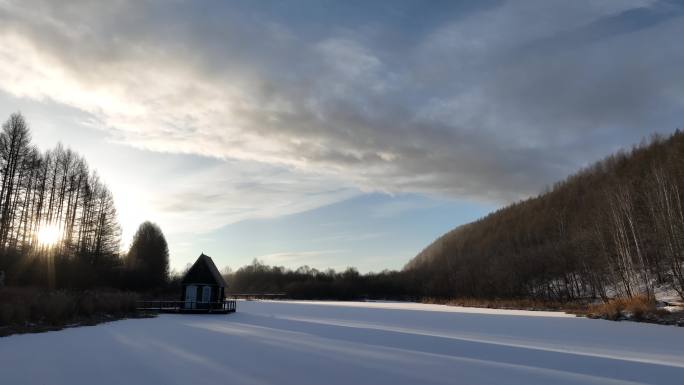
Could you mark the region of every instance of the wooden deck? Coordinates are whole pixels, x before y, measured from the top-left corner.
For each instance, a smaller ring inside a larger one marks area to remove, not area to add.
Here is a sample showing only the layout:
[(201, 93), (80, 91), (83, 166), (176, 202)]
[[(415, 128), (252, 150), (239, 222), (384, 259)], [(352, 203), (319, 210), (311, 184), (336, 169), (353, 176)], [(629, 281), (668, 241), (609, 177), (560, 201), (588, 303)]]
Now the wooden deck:
[(236, 312), (236, 300), (223, 300), (225, 301), (213, 302), (177, 301), (137, 301), (137, 310), (144, 311), (152, 311), (160, 313), (201, 313), (224, 314)]

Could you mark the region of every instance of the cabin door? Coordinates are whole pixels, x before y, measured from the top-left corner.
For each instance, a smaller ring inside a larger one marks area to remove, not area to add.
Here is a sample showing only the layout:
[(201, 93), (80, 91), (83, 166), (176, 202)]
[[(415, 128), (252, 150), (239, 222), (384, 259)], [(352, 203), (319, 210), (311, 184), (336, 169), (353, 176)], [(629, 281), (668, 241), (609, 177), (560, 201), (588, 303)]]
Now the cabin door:
[(187, 287), (186, 285), (185, 296), (185, 301), (184, 308), (189, 309), (193, 309), (196, 307), (197, 295), (197, 286), (192, 285), (188, 285)]

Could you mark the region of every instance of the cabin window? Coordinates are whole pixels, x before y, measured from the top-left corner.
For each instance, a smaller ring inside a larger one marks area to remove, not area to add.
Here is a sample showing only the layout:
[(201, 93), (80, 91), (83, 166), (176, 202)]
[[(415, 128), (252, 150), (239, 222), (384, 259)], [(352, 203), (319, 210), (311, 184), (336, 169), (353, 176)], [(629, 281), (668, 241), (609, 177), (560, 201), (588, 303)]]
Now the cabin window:
[(206, 303), (206, 302), (210, 302), (211, 294), (211, 287), (209, 286), (203, 286), (202, 295), (202, 301)]

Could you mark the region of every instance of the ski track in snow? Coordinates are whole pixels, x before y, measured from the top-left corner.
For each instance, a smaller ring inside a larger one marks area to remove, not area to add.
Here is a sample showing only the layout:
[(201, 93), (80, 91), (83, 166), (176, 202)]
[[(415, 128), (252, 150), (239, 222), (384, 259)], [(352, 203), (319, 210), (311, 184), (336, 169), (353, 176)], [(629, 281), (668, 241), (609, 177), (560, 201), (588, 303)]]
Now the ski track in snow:
[(12, 384), (332, 384), (676, 384), (684, 383), (684, 329), (668, 326), (583, 319), (562, 313), (466, 308), (406, 303), (377, 302), (239, 301), (238, 313), (226, 315), (162, 315), (154, 319), (133, 319), (39, 334), (16, 335), (0, 339), (0, 384)]

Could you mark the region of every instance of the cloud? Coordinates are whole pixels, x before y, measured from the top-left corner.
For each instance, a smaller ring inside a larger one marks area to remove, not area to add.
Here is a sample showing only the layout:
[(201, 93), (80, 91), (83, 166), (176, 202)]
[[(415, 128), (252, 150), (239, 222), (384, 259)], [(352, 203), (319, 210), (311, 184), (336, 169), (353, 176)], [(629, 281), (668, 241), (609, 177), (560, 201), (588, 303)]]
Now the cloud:
[[(286, 185), (256, 180), (264, 188), (253, 204), (275, 200), (302, 209), (311, 205), (297, 205), (303, 194), (352, 188), (370, 191), (415, 192), (507, 202), (533, 193), (583, 164), (655, 130), (669, 131), (681, 124), (684, 55), (678, 40), (684, 33), (683, 9), (675, 1), (612, 1), (515, 1), (475, 4), (444, 10), (411, 2), (392, 2), (393, 7), (370, 13), (349, 4), (336, 13), (324, 13), (325, 4), (314, 2), (300, 5), (310, 18), (300, 17), (272, 3), (206, 3), (117, 1), (95, 6), (86, 2), (8, 1), (0, 3), (0, 88), (16, 96), (41, 100), (48, 99), (86, 111), (98, 120), (112, 141), (155, 151), (194, 154), (273, 167), (294, 182)], [(195, 200), (181, 191), (161, 205), (176, 215), (209, 210), (210, 202), (245, 201), (250, 185), (241, 190), (239, 180), (221, 180)], [(233, 205), (224, 214), (233, 218), (256, 213), (248, 202), (243, 213)], [(432, 21), (419, 25), (402, 22), (408, 18)], [(349, 195), (332, 193), (330, 200)]]
[(295, 265), (299, 266), (308, 265), (320, 266), (324, 262), (329, 261), (345, 251), (343, 250), (313, 250), (311, 251), (281, 252), (268, 254), (255, 257), (255, 259), (268, 265), (279, 265), (286, 264), (291, 266)]
[(158, 214), (168, 230), (176, 232), (205, 232), (246, 219), (269, 218), (301, 212), (350, 198), (359, 194), (357, 189), (335, 182), (335, 187), (326, 189), (324, 185), (334, 183), (329, 177), (309, 172), (304, 173), (254, 162), (240, 161), (226, 161), (213, 166), (206, 166), (202, 169), (178, 178), (172, 189), (165, 194), (163, 200), (151, 200), (143, 205), (151, 207)]

